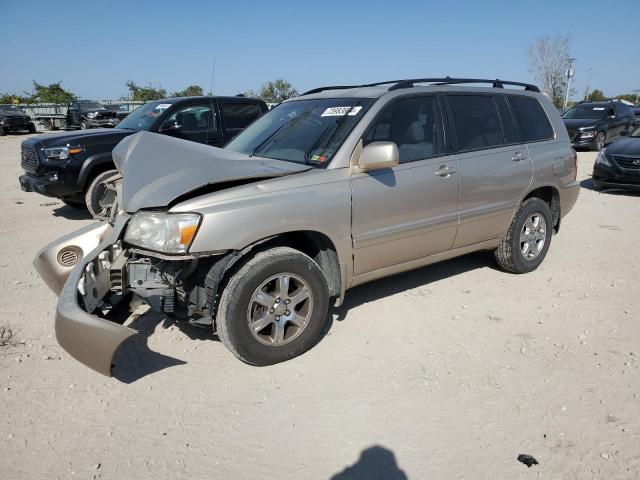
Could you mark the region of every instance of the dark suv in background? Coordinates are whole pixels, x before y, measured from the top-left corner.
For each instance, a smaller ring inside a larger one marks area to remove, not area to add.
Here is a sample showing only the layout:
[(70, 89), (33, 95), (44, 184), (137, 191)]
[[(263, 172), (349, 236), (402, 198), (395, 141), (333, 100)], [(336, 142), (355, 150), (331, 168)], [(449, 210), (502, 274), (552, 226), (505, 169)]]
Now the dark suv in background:
[(573, 146), (593, 149), (598, 151), (602, 149), (609, 143), (632, 130), (636, 123), (636, 119), (631, 109), (625, 104), (619, 101), (608, 101), (604, 102), (580, 102), (572, 107), (562, 115), (566, 127)]
[(143, 105), (132, 112), (114, 128), (97, 129), (31, 137), (22, 143), (21, 160), (25, 173), (19, 178), (22, 190), (59, 198), (67, 205), (77, 208), (88, 207), (91, 214), (99, 218), (103, 217), (113, 199), (104, 185), (105, 180), (116, 173), (111, 154), (112, 150), (122, 139), (139, 131), (147, 131), (219, 147), (224, 145), (249, 124), (268, 110), (266, 103), (256, 98), (234, 97), (203, 97), (174, 98), (155, 101)]
[(77, 100), (69, 103), (67, 111), (67, 127), (79, 127), (83, 129), (103, 127), (115, 127), (119, 122), (116, 112), (108, 109), (98, 102), (90, 100)]
[(22, 109), (14, 105), (4, 104), (0, 104), (0, 137), (11, 131), (27, 131), (30, 133), (36, 133), (36, 128), (29, 115), (25, 113)]

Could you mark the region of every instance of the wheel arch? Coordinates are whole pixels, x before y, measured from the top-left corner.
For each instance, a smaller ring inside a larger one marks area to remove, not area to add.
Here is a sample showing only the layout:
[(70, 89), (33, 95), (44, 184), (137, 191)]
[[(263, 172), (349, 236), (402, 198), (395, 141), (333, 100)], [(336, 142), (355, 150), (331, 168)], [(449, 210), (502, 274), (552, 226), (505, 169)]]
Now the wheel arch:
[(97, 175), (111, 169), (115, 169), (115, 165), (113, 161), (111, 151), (108, 152), (96, 154), (89, 157), (83, 162), (78, 178), (78, 186), (83, 192), (86, 188)]
[(544, 201), (548, 205), (552, 215), (553, 226), (556, 233), (559, 231), (561, 218), (560, 203), (559, 191), (555, 186), (549, 185), (544, 185), (542, 186), (536, 186), (536, 188), (528, 192), (522, 199), (521, 203), (530, 198), (538, 198)]

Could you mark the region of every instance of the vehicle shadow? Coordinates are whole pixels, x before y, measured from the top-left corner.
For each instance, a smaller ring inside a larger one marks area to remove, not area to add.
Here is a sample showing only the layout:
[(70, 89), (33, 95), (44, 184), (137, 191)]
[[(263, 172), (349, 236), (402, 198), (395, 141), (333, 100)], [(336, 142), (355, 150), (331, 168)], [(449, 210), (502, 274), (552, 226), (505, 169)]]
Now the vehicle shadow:
[(339, 307), (334, 307), (332, 313), (337, 316), (335, 320), (340, 321), (344, 320), (349, 310), (360, 305), (435, 282), (453, 276), (481, 268), (498, 269), (491, 252), (475, 252), (463, 256), (385, 278), (361, 285), (349, 290), (345, 297), (344, 303)]
[(375, 479), (394, 480), (407, 480), (408, 478), (404, 471), (399, 468), (396, 461), (395, 456), (392, 451), (381, 446), (376, 445), (368, 448), (362, 452), (357, 462), (332, 476), (330, 480), (371, 480)]
[[(148, 311), (132, 319), (134, 320), (127, 326), (139, 332), (123, 342), (116, 351), (114, 355), (114, 362), (113, 377), (124, 383), (130, 384), (146, 376), (170, 367), (187, 364), (185, 361), (153, 351), (148, 346), (148, 341), (158, 324), (162, 323), (162, 328), (168, 328), (175, 323), (161, 314), (153, 311)], [(190, 326), (180, 326), (181, 331)]]
[(72, 220), (89, 220), (93, 218), (89, 211), (84, 209), (79, 209), (75, 208), (62, 204), (61, 206), (53, 209), (53, 216), (57, 217), (61, 217)]
[(614, 188), (610, 188), (596, 189), (591, 178), (581, 180), (580, 184), (581, 188), (605, 194), (621, 195), (626, 196), (636, 197), (640, 196), (640, 191), (633, 191), (621, 189)]

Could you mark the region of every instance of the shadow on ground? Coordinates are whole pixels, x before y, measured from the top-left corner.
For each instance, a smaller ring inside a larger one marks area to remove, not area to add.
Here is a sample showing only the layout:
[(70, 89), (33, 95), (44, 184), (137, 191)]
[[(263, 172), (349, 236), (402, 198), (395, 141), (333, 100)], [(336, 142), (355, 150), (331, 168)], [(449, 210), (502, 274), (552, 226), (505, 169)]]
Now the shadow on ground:
[[(191, 325), (185, 321), (177, 321), (153, 311), (148, 311), (135, 317), (128, 326), (139, 332), (123, 342), (114, 355), (114, 377), (124, 383), (132, 383), (146, 376), (174, 366), (186, 364), (186, 362), (151, 350), (148, 346), (148, 341), (158, 325), (165, 329), (175, 325), (180, 331), (191, 339), (219, 341), (212, 332), (210, 327), (202, 328)], [(349, 291), (342, 306), (331, 310), (319, 341), (330, 331), (335, 314), (337, 322), (345, 319), (349, 310), (357, 306), (450, 277), (481, 268), (497, 268), (491, 252), (477, 252), (440, 263), (365, 284)]]
[(61, 206), (53, 209), (53, 215), (56, 217), (61, 217), (72, 220), (87, 220), (92, 219), (91, 214), (85, 209), (74, 208), (60, 203)]
[(380, 446), (372, 446), (361, 453), (360, 457), (356, 463), (331, 477), (332, 480), (408, 480), (407, 475), (398, 466), (394, 455), (392, 451)]
[(593, 183), (591, 178), (581, 180), (580, 184), (581, 188), (605, 194), (620, 195), (637, 197), (640, 196), (640, 191), (633, 191), (621, 189), (614, 188), (610, 188), (596, 189)]

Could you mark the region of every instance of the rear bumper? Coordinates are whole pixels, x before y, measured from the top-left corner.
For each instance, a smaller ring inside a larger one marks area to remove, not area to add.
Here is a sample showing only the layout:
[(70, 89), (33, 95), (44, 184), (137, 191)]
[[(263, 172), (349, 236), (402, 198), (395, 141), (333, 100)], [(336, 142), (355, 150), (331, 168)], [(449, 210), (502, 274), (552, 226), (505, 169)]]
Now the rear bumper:
[[(98, 372), (108, 376), (112, 375), (112, 362), (113, 356), (119, 345), (130, 336), (134, 335), (136, 331), (121, 324), (89, 313), (83, 309), (79, 302), (78, 287), (86, 266), (118, 239), (125, 223), (120, 222), (112, 229), (104, 222), (99, 222), (64, 239), (59, 240), (49, 245), (39, 252), (34, 263), (38, 271), (52, 289), (56, 291), (60, 283), (64, 281), (60, 293), (55, 316), (55, 330), (58, 343), (75, 359)], [(78, 264), (69, 271), (59, 271), (53, 263), (61, 246), (74, 242), (85, 251), (93, 244), (98, 243)]]
[(561, 217), (563, 217), (571, 211), (577, 202), (579, 196), (580, 188), (580, 184), (578, 181), (574, 181), (561, 189), (559, 197), (560, 203), (560, 209)]

